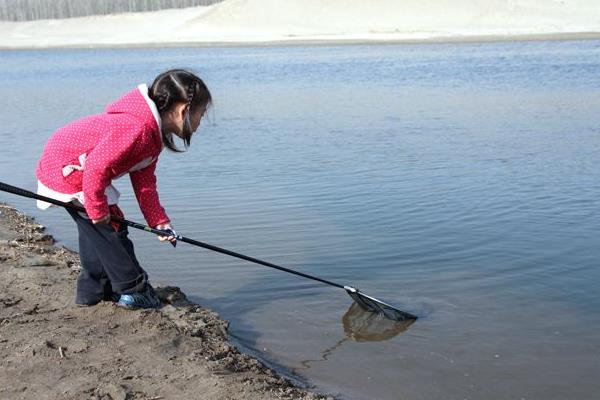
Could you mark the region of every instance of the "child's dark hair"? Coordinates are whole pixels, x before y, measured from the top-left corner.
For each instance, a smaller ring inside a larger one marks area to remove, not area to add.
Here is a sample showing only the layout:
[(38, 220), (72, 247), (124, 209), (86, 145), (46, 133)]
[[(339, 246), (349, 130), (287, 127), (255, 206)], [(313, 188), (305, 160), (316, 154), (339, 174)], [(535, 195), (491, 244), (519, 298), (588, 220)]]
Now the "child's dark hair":
[[(211, 105), (212, 101), (212, 97), (210, 91), (201, 79), (193, 73), (189, 71), (181, 69), (172, 69), (158, 75), (149, 89), (149, 97), (156, 105), (160, 113), (168, 111), (177, 103), (187, 103), (188, 109), (184, 122), (183, 133), (183, 138), (186, 149), (190, 144), (193, 133), (190, 122), (190, 113), (200, 107), (207, 107)], [(161, 131), (163, 144), (169, 149), (176, 152), (182, 152), (174, 145), (172, 132)]]

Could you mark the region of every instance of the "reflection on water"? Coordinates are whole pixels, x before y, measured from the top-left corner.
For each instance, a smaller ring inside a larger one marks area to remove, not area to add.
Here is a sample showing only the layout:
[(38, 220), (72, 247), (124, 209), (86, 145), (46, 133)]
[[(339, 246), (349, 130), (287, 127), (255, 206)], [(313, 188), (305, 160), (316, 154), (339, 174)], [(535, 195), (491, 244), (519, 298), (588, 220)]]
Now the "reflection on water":
[(396, 321), (379, 314), (363, 310), (357, 303), (353, 303), (343, 317), (342, 320), (344, 331), (347, 337), (358, 342), (372, 342), (388, 340), (407, 330), (415, 321), (413, 320)]
[(346, 336), (330, 347), (322, 351), (319, 359), (302, 360), (300, 363), (303, 367), (294, 369), (294, 373), (301, 373), (301, 369), (309, 369), (313, 363), (327, 361), (330, 356), (344, 343), (349, 340), (357, 342), (376, 342), (390, 340), (401, 333), (406, 331), (416, 320), (409, 320), (397, 321), (388, 318), (384, 315), (364, 310), (358, 303), (352, 303), (342, 318), (343, 329)]

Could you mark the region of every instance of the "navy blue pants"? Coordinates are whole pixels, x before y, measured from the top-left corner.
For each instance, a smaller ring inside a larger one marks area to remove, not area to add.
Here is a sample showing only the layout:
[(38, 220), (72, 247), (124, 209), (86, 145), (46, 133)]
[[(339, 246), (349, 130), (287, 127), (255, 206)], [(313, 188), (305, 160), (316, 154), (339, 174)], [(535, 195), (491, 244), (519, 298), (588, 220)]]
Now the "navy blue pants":
[(66, 209), (77, 224), (79, 236), (79, 251), (82, 268), (77, 280), (75, 304), (90, 305), (95, 304), (102, 300), (108, 300), (116, 294), (126, 294), (139, 292), (145, 289), (147, 282), (147, 274), (140, 265), (135, 255), (133, 243), (129, 240), (127, 226), (122, 223), (117, 232), (110, 224), (93, 224), (91, 220), (83, 217), (75, 211)]

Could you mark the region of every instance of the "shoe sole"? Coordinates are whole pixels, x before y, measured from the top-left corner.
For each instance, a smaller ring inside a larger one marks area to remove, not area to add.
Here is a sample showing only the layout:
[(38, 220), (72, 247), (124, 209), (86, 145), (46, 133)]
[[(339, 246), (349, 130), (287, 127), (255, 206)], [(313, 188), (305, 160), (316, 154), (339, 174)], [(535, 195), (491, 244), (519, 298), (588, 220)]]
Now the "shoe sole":
[(126, 309), (130, 310), (147, 309), (157, 309), (163, 306), (162, 305), (161, 303), (160, 305), (153, 307), (143, 307), (125, 304), (119, 303), (117, 301), (116, 306)]

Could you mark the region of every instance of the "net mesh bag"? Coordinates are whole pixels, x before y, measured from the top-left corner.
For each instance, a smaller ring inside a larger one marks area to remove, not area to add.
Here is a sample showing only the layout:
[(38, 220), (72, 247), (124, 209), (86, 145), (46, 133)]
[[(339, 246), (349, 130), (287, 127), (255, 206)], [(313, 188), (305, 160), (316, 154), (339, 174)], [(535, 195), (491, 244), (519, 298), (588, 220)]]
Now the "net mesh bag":
[(363, 309), (369, 311), (382, 315), (389, 319), (396, 321), (417, 320), (416, 316), (407, 312), (402, 311), (386, 303), (360, 292), (359, 290), (349, 286), (345, 286), (344, 288), (354, 301)]

